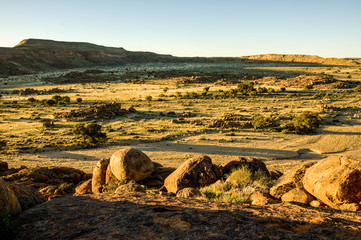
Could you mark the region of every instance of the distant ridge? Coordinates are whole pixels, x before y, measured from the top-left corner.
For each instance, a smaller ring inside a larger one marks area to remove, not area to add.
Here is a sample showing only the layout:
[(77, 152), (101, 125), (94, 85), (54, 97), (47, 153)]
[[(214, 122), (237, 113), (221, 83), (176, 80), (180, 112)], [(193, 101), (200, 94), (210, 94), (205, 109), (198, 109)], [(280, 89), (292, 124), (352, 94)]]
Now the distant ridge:
[(249, 64), (254, 63), (284, 62), (321, 64), (332, 65), (358, 65), (357, 61), (351, 59), (323, 58), (317, 56), (305, 55), (293, 55), (271, 54), (247, 56), (238, 58), (232, 57), (218, 57), (214, 58), (196, 57), (177, 57), (149, 52), (140, 52), (128, 51), (123, 48), (107, 47), (84, 42), (67, 42), (50, 40), (34, 39), (25, 39), (12, 48), (0, 48), (0, 76), (4, 77), (14, 75), (19, 75), (60, 70), (64, 69), (83, 68), (101, 66), (115, 66), (134, 63), (245, 63)]
[(333, 58), (323, 58), (316, 55), (306, 55), (290, 54), (284, 55), (286, 54), (263, 54), (259, 55), (256, 55), (240, 57), (243, 59), (259, 60), (266, 61), (288, 62), (313, 63), (315, 63), (327, 65), (357, 65), (359, 64), (355, 61), (351, 59)]

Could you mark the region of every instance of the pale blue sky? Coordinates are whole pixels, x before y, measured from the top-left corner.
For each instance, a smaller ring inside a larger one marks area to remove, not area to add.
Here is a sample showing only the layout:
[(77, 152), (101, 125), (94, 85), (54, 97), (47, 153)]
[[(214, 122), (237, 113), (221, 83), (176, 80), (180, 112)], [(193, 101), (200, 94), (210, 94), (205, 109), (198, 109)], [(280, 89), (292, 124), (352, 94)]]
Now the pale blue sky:
[(14, 46), (23, 39), (32, 38), (89, 42), (101, 45), (119, 47), (134, 51), (149, 51), (180, 56), (239, 56), (269, 53), (300, 54), (312, 54), (324, 57), (361, 57), (361, 0), (241, 0), (121, 0), (0, 0), (0, 46), (7, 47)]

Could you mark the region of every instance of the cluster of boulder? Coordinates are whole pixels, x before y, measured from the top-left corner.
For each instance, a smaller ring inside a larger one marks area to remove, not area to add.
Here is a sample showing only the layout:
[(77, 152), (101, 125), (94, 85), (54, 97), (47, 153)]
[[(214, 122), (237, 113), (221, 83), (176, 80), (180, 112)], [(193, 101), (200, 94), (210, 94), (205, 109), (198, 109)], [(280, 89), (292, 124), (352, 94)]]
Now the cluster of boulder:
[[(186, 161), (176, 169), (172, 168), (165, 168), (160, 164), (151, 161), (148, 156), (139, 150), (132, 148), (125, 148), (114, 153), (110, 159), (103, 159), (98, 162), (94, 170), (92, 179), (85, 182), (76, 189), (77, 194), (95, 193), (96, 194), (104, 192), (114, 191), (118, 192), (122, 190), (137, 189), (137, 191), (146, 191), (140, 186), (145, 185), (149, 188), (157, 188), (159, 193), (163, 195), (174, 195), (187, 197), (200, 195), (199, 188), (207, 186), (216, 182), (224, 178), (235, 169), (246, 167), (253, 173), (260, 171), (269, 177), (279, 177), (281, 173), (277, 173), (268, 170), (265, 164), (260, 160), (249, 157), (237, 157), (224, 162), (222, 165), (213, 164), (210, 157), (202, 155), (193, 158)], [(115, 186), (121, 186), (117, 189), (113, 189)]]
[(361, 162), (346, 157), (340, 156), (331, 156), (318, 162), (307, 162), (289, 172), (279, 179), (278, 183), (269, 190), (272, 196), (285, 202), (291, 202), (309, 205), (316, 207), (324, 206), (342, 210), (357, 211), (361, 209)]
[(66, 112), (58, 113), (55, 116), (58, 118), (63, 118), (74, 121), (82, 121), (98, 119), (111, 119), (115, 118), (119, 116), (123, 116), (129, 113), (136, 112), (136, 111), (133, 106), (128, 109), (125, 109), (121, 107), (121, 103), (111, 102), (113, 103), (97, 104), (81, 109), (71, 110), (70, 112)]
[(239, 115), (231, 113), (226, 113), (219, 119), (215, 119), (210, 123), (209, 127), (216, 128), (250, 128), (252, 127), (251, 118), (248, 118), (242, 115)]
[(66, 90), (58, 88), (54, 88), (47, 90), (38, 90), (31, 88), (27, 88), (25, 89), (18, 90), (14, 90), (13, 89), (12, 94), (16, 94), (20, 96), (35, 95), (44, 95), (49, 94), (62, 93), (69, 92), (69, 90)]
[(87, 179), (91, 179), (92, 175), (77, 169), (66, 167), (46, 167), (26, 168), (28, 167), (13, 168), (9, 169), (7, 162), (0, 162), (0, 212), (9, 212), (15, 214), (17, 214), (45, 201), (58, 197), (68, 195), (73, 193), (75, 187)]
[(330, 207), (335, 209), (355, 211), (360, 210), (361, 196), (361, 162), (340, 156), (332, 156), (317, 162), (312, 161), (304, 163), (283, 175), (280, 171), (268, 170), (263, 161), (250, 157), (237, 157), (226, 161), (220, 165), (213, 164), (211, 158), (205, 155), (201, 155), (187, 160), (176, 169), (164, 167), (160, 164), (152, 161), (146, 154), (139, 150), (127, 147), (116, 152), (108, 159), (100, 159), (92, 174), (87, 174), (80, 170), (63, 167), (40, 167), (31, 169), (24, 167), (17, 169), (9, 169), (6, 162), (0, 162), (0, 212), (9, 212), (16, 214), (38, 204), (56, 197), (72, 194), (78, 195), (87, 194), (98, 194), (108, 192), (143, 192), (150, 191), (161, 195), (183, 197), (192, 197), (203, 196), (199, 189), (224, 180), (235, 170), (241, 168), (246, 168), (253, 174), (260, 171), (265, 176), (277, 182), (268, 192), (255, 191), (250, 198), (253, 205), (263, 205), (277, 203), (281, 201), (309, 205), (316, 207)]

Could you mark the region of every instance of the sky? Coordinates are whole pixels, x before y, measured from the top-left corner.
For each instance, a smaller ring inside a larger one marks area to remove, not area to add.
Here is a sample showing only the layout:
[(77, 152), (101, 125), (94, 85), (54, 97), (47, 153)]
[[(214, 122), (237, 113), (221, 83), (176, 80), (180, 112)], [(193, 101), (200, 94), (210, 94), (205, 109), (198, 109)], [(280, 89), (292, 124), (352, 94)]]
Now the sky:
[(171, 54), (175, 56), (197, 56), (212, 57), (225, 56), (232, 57), (271, 53), (286, 54), (305, 54), (318, 55), (322, 57), (361, 57), (361, 0), (223, 0), (88, 0), (0, 0), (0, 47), (10, 47), (14, 46), (24, 39), (33, 38), (80, 42), (88, 42), (104, 46), (121, 47), (131, 51), (149, 51), (164, 54)]

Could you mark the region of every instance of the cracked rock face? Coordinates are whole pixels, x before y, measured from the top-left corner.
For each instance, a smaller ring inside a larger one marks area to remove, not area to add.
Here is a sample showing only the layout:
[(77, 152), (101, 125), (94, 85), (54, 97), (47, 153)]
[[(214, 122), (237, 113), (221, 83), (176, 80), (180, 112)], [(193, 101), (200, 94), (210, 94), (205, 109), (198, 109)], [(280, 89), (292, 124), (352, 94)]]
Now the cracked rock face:
[(23, 225), (23, 229), (16, 239), (159, 239), (322, 239), (359, 239), (359, 232), (361, 221), (361, 216), (350, 216), (337, 211), (325, 210), (316, 211), (312, 209), (285, 203), (262, 206), (255, 206), (212, 202), (200, 200), (163, 196), (136, 192), (124, 192), (117, 194), (106, 194), (75, 196), (68, 196), (54, 199), (27, 210), (20, 215), (19, 220)]

